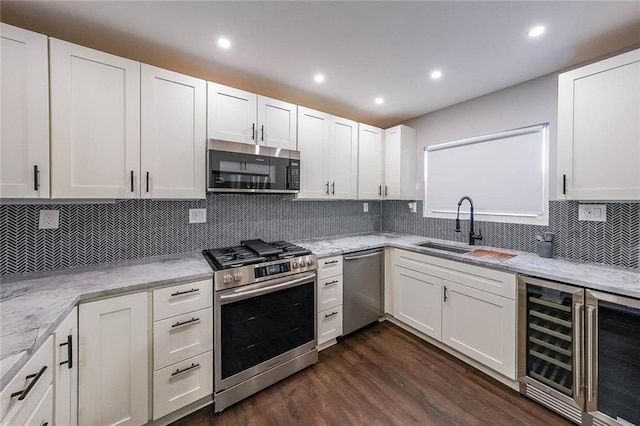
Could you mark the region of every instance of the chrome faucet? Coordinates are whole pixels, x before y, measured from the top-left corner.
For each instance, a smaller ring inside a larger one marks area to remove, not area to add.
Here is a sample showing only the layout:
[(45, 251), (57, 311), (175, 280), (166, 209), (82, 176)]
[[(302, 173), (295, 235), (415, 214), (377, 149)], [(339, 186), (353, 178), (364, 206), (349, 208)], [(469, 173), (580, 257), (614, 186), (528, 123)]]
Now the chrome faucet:
[(460, 227), (460, 218), (459, 220), (460, 207), (464, 200), (468, 200), (470, 205), (470, 219), (469, 224), (470, 222), (469, 237), (469, 245), (475, 245), (475, 240), (482, 240), (481, 230), (477, 236), (474, 232), (474, 211), (473, 202), (471, 198), (467, 196), (463, 196), (459, 201), (457, 211), (455, 232), (461, 232)]

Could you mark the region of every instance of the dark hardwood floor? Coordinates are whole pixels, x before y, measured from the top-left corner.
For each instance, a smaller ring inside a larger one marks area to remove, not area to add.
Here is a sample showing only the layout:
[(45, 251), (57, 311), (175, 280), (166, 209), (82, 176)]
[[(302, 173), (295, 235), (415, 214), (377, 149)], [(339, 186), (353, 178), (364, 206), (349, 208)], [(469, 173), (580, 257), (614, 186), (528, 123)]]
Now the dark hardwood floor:
[(237, 425), (507, 425), (570, 425), (568, 421), (429, 344), (389, 322), (382, 322), (343, 339), (337, 345), (320, 352), (318, 363), (217, 414), (208, 407), (178, 421), (172, 426)]

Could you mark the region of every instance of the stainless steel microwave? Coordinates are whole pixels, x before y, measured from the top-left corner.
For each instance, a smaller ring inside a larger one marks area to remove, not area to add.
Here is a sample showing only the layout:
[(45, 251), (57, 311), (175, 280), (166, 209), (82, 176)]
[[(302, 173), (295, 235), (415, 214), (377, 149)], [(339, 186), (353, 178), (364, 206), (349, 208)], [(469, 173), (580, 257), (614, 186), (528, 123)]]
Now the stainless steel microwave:
[(300, 188), (300, 155), (299, 151), (249, 144), (213, 140), (209, 140), (208, 145), (207, 167), (208, 177), (208, 191), (212, 192), (255, 193), (298, 193)]

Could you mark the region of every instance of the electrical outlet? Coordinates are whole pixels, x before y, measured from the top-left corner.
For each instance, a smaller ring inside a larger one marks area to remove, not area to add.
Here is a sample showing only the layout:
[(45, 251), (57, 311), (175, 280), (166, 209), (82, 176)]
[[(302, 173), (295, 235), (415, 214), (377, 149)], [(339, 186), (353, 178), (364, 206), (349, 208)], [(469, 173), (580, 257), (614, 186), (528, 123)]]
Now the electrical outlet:
[(415, 202), (410, 202), (409, 204), (408, 202), (409, 211), (412, 213), (416, 213), (417, 211), (417, 203)]
[(189, 209), (189, 223), (206, 223), (206, 208), (202, 209)]
[(366, 203), (363, 203), (363, 212), (365, 212), (365, 213), (369, 211), (369, 207), (368, 203), (364, 202)]
[(59, 210), (39, 210), (39, 229), (57, 229), (59, 226)]
[(579, 204), (579, 221), (591, 221), (606, 222), (606, 204)]

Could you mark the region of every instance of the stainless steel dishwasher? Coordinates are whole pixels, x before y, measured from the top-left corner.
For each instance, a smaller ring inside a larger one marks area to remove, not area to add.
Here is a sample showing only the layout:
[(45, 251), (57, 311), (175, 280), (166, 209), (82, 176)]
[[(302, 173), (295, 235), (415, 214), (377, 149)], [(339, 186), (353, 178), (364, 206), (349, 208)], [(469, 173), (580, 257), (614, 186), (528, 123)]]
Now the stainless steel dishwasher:
[(344, 255), (343, 286), (343, 334), (345, 335), (359, 329), (364, 326), (376, 321), (383, 315), (383, 302), (384, 252), (383, 248), (352, 253)]

